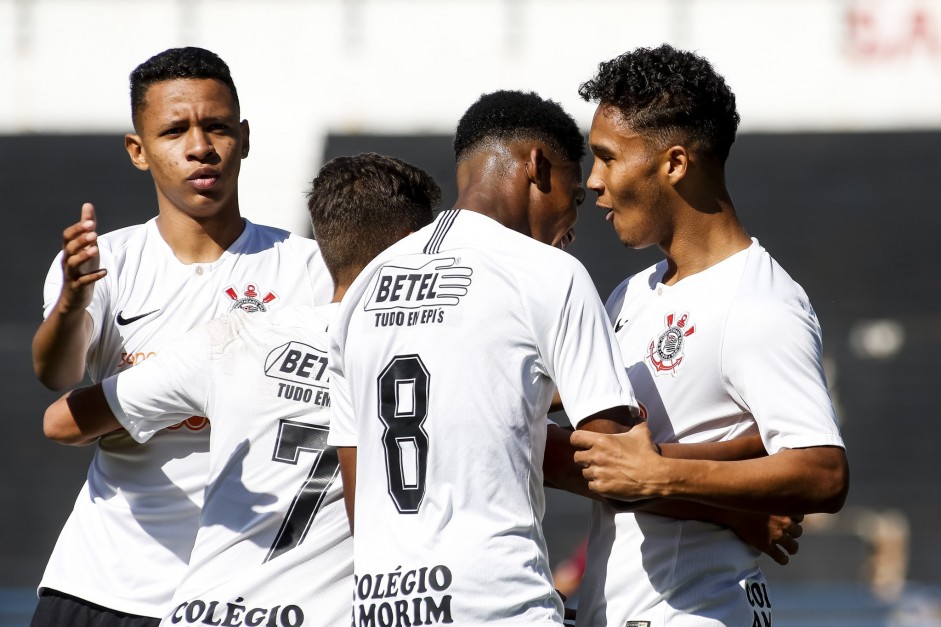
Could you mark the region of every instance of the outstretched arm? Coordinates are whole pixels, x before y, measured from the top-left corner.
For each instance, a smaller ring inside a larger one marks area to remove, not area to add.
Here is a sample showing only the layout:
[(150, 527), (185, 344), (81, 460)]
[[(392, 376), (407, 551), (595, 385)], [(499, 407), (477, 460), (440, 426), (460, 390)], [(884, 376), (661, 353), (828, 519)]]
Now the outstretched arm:
[(107, 403), (101, 384), (78, 389), (66, 394), (46, 409), (43, 426), (45, 437), (64, 444), (75, 445), (85, 445), (94, 441), (99, 437), (122, 427)]
[(86, 310), (91, 301), (94, 289), (94, 283), (106, 275), (107, 271), (99, 268), (99, 254), (94, 207), (86, 202), (82, 207), (80, 221), (63, 231), (63, 255), (62, 259), (63, 281), (59, 298), (48, 317), (41, 324), (34, 337), (32, 347), (34, 371), (42, 384), (53, 390), (60, 390), (79, 383), (84, 375), (85, 357), (92, 333), (92, 321)]

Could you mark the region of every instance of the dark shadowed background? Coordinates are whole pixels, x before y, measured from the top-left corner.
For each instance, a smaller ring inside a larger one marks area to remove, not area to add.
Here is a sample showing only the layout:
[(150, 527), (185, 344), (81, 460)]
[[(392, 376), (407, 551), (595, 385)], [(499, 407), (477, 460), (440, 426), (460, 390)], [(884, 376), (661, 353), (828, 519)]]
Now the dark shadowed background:
[[(939, 369), (935, 358), (941, 350), (941, 284), (934, 275), (934, 246), (941, 224), (935, 177), (941, 170), (941, 133), (915, 133), (742, 135), (733, 149), (728, 168), (730, 190), (744, 224), (808, 292), (823, 326), (826, 365), (851, 462), (852, 482), (846, 509), (839, 515), (808, 520), (800, 554), (785, 568), (765, 564), (771, 582), (828, 584), (819, 593), (861, 581), (891, 596), (891, 590), (872, 581), (882, 575), (936, 586), (941, 584), (941, 538), (934, 532), (941, 513), (939, 488), (941, 424), (935, 402)], [(41, 430), (42, 411), (57, 395), (42, 388), (32, 374), (29, 343), (41, 317), (43, 279), (60, 245), (62, 228), (76, 221), (82, 201), (95, 202), (101, 233), (146, 220), (157, 212), (151, 179), (130, 166), (120, 136), (0, 136), (0, 199), (8, 254), (2, 272), (4, 312), (0, 320), (0, 388), (9, 429), (0, 447), (0, 488), (6, 509), (0, 516), (0, 588), (35, 587), (84, 477), (92, 449), (74, 449), (45, 442)], [(589, 192), (577, 225), (578, 237), (570, 251), (587, 266), (603, 299), (620, 280), (661, 258), (658, 250), (623, 250)], [(455, 197), (449, 136), (330, 136), (324, 158), (370, 150), (403, 158), (430, 171), (445, 190), (445, 208)], [(553, 563), (567, 557), (584, 534), (587, 508), (579, 499), (551, 491), (545, 523)]]

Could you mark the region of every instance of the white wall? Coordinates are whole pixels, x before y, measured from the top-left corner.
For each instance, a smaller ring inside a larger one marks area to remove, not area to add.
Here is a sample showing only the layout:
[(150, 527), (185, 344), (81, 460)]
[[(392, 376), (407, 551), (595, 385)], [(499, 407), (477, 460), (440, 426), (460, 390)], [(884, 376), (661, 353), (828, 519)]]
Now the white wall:
[(134, 66), (159, 50), (178, 45), (198, 45), (217, 51), (231, 66), (252, 131), (252, 154), (243, 169), (242, 204), (248, 218), (297, 230), (305, 229), (302, 192), (314, 173), (327, 132), (449, 133), (465, 108), (482, 93), (500, 88), (531, 89), (561, 102), (587, 129), (593, 108), (575, 94), (578, 84), (591, 76), (598, 63), (633, 47), (668, 42), (706, 54), (736, 91), (745, 131), (913, 129), (941, 127), (941, 0), (347, 0), (0, 0), (0, 133), (59, 132), (124, 132), (129, 126), (127, 75)]

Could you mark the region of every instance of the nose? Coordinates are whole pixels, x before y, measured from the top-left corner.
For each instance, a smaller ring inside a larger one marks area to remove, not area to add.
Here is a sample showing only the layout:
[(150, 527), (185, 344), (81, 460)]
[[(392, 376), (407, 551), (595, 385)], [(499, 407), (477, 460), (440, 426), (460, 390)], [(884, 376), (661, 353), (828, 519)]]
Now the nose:
[(600, 195), (604, 192), (604, 183), (599, 171), (599, 160), (596, 158), (593, 163), (593, 165), (586, 183), (586, 187), (590, 190)]
[(187, 153), (188, 160), (204, 161), (215, 153), (214, 147), (208, 133), (198, 126), (193, 126), (188, 134)]

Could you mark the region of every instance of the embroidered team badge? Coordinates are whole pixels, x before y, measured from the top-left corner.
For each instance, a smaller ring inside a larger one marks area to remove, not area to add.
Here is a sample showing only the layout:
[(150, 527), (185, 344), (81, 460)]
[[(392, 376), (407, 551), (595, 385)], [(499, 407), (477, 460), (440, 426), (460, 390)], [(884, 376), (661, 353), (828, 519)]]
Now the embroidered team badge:
[(665, 318), (666, 328), (656, 339), (651, 341), (648, 350), (648, 357), (656, 375), (669, 374), (676, 376), (676, 371), (685, 358), (683, 354), (685, 339), (695, 332), (695, 326), (689, 322), (689, 315), (685, 312), (677, 321), (675, 313), (670, 313)]
[(241, 309), (249, 313), (260, 312), (267, 312), (267, 306), (278, 298), (277, 294), (269, 291), (263, 296), (259, 298), (259, 292), (255, 284), (247, 283), (241, 297), (233, 285), (228, 287), (223, 292), (234, 302), (229, 311)]

